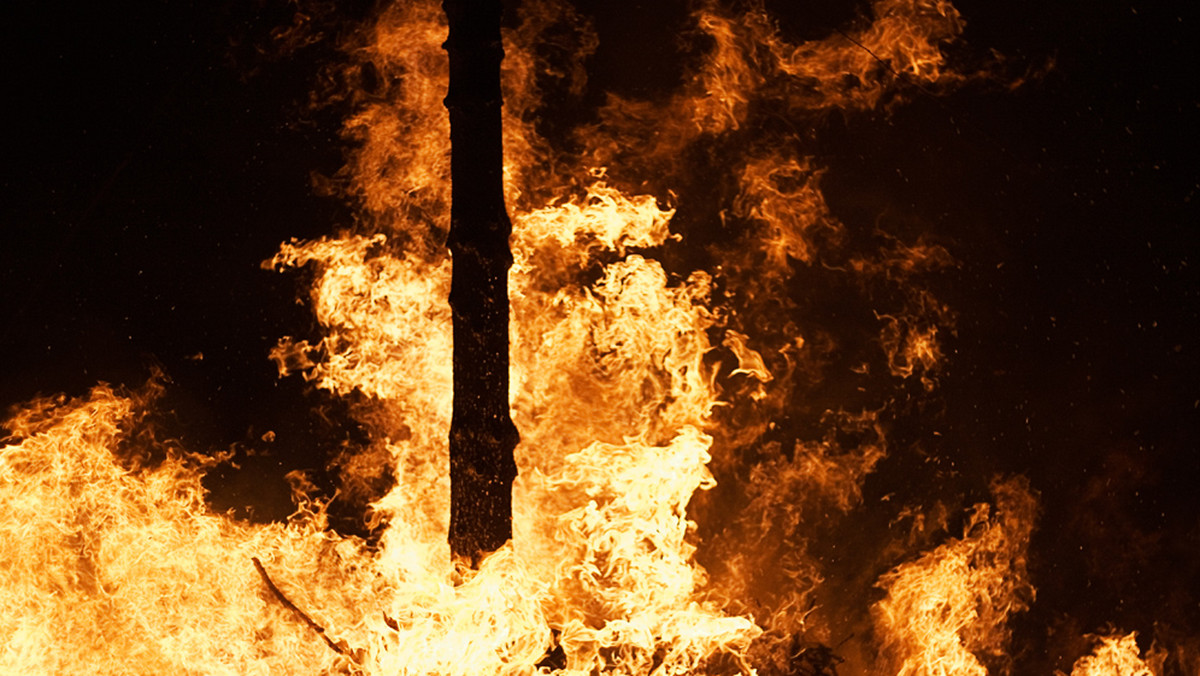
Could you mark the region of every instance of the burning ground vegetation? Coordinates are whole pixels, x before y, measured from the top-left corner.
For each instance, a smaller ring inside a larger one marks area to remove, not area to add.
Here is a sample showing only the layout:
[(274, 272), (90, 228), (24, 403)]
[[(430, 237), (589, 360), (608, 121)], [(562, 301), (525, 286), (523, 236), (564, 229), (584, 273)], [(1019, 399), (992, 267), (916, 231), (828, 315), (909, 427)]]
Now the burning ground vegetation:
[[(1041, 497), (1020, 474), (983, 477), (964, 504), (901, 495), (865, 510), (864, 486), (889, 456), (918, 446), (896, 430), (935, 406), (957, 314), (940, 292), (957, 263), (952, 249), (912, 227), (861, 232), (842, 223), (825, 202), (819, 132), (832, 117), (885, 116), (918, 96), (933, 97), (965, 86), (1010, 86), (993, 62), (966, 67), (948, 58), (965, 21), (950, 3), (927, 0), (878, 0), (864, 15), (824, 37), (789, 40), (762, 6), (696, 3), (682, 23), (678, 82), (652, 97), (588, 96), (588, 63), (601, 41), (588, 16), (554, 0), (527, 0), (514, 8), (505, 31), (504, 100), (505, 196), (513, 223), (510, 339), (512, 416), (519, 430), (512, 541), (472, 569), (449, 556), (449, 433), (452, 405), (449, 227), (450, 195), (445, 18), (438, 4), (421, 0), (388, 6), (344, 44), (349, 63), (336, 78), (350, 159), (325, 186), (356, 204), (356, 222), (334, 237), (284, 243), (265, 267), (312, 276), (310, 304), (322, 334), (282, 338), (272, 355), (281, 373), (347, 399), (370, 441), (340, 465), (343, 495), (363, 495), (369, 537), (340, 534), (329, 525), (330, 498), (295, 472), (295, 514), (284, 523), (253, 523), (211, 509), (201, 479), (224, 460), (154, 439), (150, 414), (163, 386), (156, 380), (138, 389), (99, 385), (83, 398), (43, 398), (11, 412), (0, 460), (0, 666), (13, 674), (889, 674), (917, 676), (1008, 674), (1021, 666), (1013, 629), (1038, 600), (1028, 563)], [(1146, 638), (1112, 626), (1091, 628), (1058, 673), (1076, 676), (1200, 674), (1195, 639), (1171, 634)]]

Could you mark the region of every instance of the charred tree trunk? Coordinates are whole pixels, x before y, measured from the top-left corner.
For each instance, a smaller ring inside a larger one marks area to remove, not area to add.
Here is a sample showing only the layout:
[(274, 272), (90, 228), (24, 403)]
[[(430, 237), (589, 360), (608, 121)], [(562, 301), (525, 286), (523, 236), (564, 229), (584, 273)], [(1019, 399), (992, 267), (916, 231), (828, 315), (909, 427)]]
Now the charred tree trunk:
[(449, 541), (452, 553), (477, 564), (483, 554), (500, 548), (511, 536), (511, 485), (517, 473), (513, 452), (519, 437), (509, 415), (509, 383), (507, 274), (513, 259), (508, 245), (512, 227), (505, 208), (502, 180), (502, 159), (500, 65), (503, 55), (500, 33), (501, 0), (444, 0), (443, 7), (449, 21), (449, 37), (444, 45), (449, 55), (449, 92), (444, 102), (449, 112), (451, 136), (452, 211), (449, 241), (453, 264), (450, 300), (453, 318), (453, 414), (450, 434), (451, 498)]

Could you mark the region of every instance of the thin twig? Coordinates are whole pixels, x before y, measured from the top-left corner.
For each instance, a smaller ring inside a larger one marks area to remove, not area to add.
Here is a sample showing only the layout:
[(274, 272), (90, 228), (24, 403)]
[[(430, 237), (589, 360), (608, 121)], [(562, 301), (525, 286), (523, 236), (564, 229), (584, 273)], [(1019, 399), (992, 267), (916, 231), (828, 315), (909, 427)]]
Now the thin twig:
[(269, 589), (281, 603), (310, 628), (317, 633), (332, 650), (354, 661), (354, 657), (348, 653), (345, 649), (332, 641), (325, 633), (325, 629), (314, 621), (309, 616), (286, 597), (283, 593), (274, 583), (257, 557), (252, 557), (252, 561), (259, 574)]
[(912, 86), (927, 96), (938, 106), (951, 115), (951, 123), (957, 124), (961, 122), (973, 128), (976, 132), (997, 143), (1002, 155), (1008, 152), (1003, 143), (1000, 143), (996, 137), (984, 127), (976, 123), (967, 115), (950, 106), (943, 97), (928, 87), (922, 85), (920, 81), (914, 77), (907, 77), (904, 72), (896, 70), (889, 59), (882, 58), (862, 42), (843, 30), (835, 27), (834, 31), (865, 52), (876, 61), (895, 78)]
[(940, 101), (938, 95), (914, 79), (906, 77), (899, 71), (895, 69), (889, 60), (881, 57), (859, 40), (836, 26), (833, 30), (864, 51), (875, 60), (896, 79), (906, 82), (932, 98), (936, 101)]

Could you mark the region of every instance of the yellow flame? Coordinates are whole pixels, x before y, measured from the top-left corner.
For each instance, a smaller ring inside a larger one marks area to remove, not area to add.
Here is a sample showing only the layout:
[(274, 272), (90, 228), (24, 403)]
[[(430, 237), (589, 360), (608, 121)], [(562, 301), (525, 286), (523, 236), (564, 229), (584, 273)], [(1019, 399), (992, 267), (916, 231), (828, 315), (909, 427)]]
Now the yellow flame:
[(319, 672), (346, 661), (317, 642), (267, 595), (250, 559), (258, 556), (282, 576), (306, 579), (304, 602), (311, 607), (333, 609), (323, 619), (342, 625), (354, 623), (350, 613), (362, 580), (350, 570), (335, 586), (320, 566), (364, 555), (353, 539), (339, 539), (324, 531), (320, 515), (310, 514), (287, 525), (247, 526), (208, 511), (200, 481), (202, 466), (172, 450), (164, 462), (151, 469), (126, 469), (113, 454), (138, 413), (134, 402), (106, 387), (97, 387), (85, 400), (40, 402), (5, 425), (20, 442), (0, 448), (0, 539), (0, 672), (18, 674), (135, 674), (158, 673), (252, 674), (285, 673), (306, 662)]
[(1082, 657), (1076, 661), (1071, 672), (1071, 676), (1161, 676), (1161, 658), (1158, 668), (1152, 668), (1151, 664), (1143, 660), (1136, 641), (1136, 632), (1125, 635), (1118, 635), (1099, 637), (1098, 642), (1092, 654)]
[[(208, 509), (200, 481), (205, 463), (174, 448), (153, 468), (121, 461), (145, 402), (102, 386), (80, 401), (39, 401), (7, 423), (14, 442), (0, 450), (0, 670), (5, 673), (192, 674), (654, 674), (754, 673), (750, 647), (765, 631), (801, 636), (821, 572), (805, 549), (805, 526), (817, 513), (846, 512), (861, 502), (861, 483), (884, 456), (883, 434), (872, 413), (829, 412), (829, 438), (782, 447), (759, 439), (789, 386), (784, 375), (810, 348), (796, 330), (775, 346), (728, 322), (733, 313), (714, 302), (717, 271), (674, 275), (652, 256), (681, 236), (670, 228), (675, 211), (658, 200), (671, 192), (627, 187), (671, 176), (683, 150), (700, 140), (747, 128), (759, 98), (783, 101), (785, 110), (870, 109), (894, 100), (906, 84), (932, 88), (955, 82), (939, 47), (962, 32), (962, 19), (948, 3), (930, 0), (878, 0), (872, 22), (822, 40), (791, 45), (760, 7), (738, 17), (709, 2), (694, 14), (695, 29), (713, 43), (679, 90), (654, 103), (613, 97), (577, 135), (580, 152), (555, 151), (536, 132), (540, 77), (558, 78), (573, 96), (583, 92), (583, 58), (596, 49), (596, 37), (572, 9), (550, 0), (523, 3), (520, 26), (505, 32), (505, 178), (514, 229), (511, 286), (512, 415), (522, 434), (514, 494), (514, 539), (474, 570), (456, 566), (445, 543), (449, 508), (447, 439), (452, 401), (449, 259), (444, 247), (450, 195), (444, 17), (435, 1), (395, 2), (349, 48), (374, 85), (356, 93), (344, 133), (357, 144), (337, 182), (361, 206), (358, 234), (284, 244), (268, 268), (309, 267), (315, 278), (311, 304), (325, 334), (319, 340), (284, 338), (271, 354), (283, 374), (295, 372), (335, 394), (360, 393), (375, 452), (390, 459), (395, 486), (372, 505), (377, 546), (329, 531), (320, 504), (305, 499), (287, 524), (250, 525)], [(882, 577), (888, 597), (875, 607), (883, 653), (899, 674), (982, 674), (981, 656), (997, 656), (1007, 639), (1003, 621), (1031, 598), (1023, 567), (1034, 505), (1029, 489), (1015, 481), (996, 485), (997, 509), (978, 505), (963, 536)], [(779, 284), (796, 264), (812, 265), (841, 231), (819, 191), (822, 171), (797, 149), (755, 148), (739, 156), (727, 217), (748, 224), (746, 270)], [(690, 501), (713, 486), (714, 412), (744, 394), (759, 421), (724, 434), (758, 453), (729, 537), (711, 546), (720, 567), (720, 585), (700, 564)], [(909, 313), (880, 313), (883, 345), (893, 374), (926, 378), (941, 360), (937, 331), (949, 325), (950, 311), (924, 291), (914, 291)], [(878, 260), (851, 260), (848, 271), (893, 283), (948, 262), (939, 247), (898, 244)], [(525, 48), (563, 23), (572, 24), (570, 58), (558, 63)], [(743, 389), (719, 387), (714, 342), (733, 356)], [(839, 430), (860, 433), (868, 440), (847, 451), (834, 438)], [(538, 663), (557, 647), (563, 664)]]
[[(512, 273), (514, 392), (514, 415), (524, 434), (516, 457), (522, 473), (514, 489), (514, 550), (496, 555), (458, 591), (445, 591), (451, 572), (444, 544), (448, 497), (445, 438), (449, 415), (448, 265), (387, 255), (382, 236), (286, 245), (273, 262), (277, 265), (318, 265), (313, 304), (328, 333), (320, 345), (286, 341), (275, 352), (282, 367), (298, 363), (318, 385), (340, 392), (356, 387), (380, 401), (393, 427), (405, 426), (406, 439), (386, 442), (397, 462), (397, 487), (374, 506), (388, 523), (378, 556), (390, 580), (426, 610), (416, 614), (408, 603), (383, 604), (383, 616), (408, 618), (399, 634), (381, 619), (374, 622), (386, 638), (359, 639), (366, 656), (382, 665), (401, 665), (415, 633), (431, 662), (403, 662), (411, 673), (423, 673), (414, 665), (443, 672), (454, 656), (463, 664), (452, 673), (529, 665), (548, 650), (551, 630), (557, 633), (569, 670), (643, 674), (652, 662), (667, 673), (688, 673), (719, 652), (739, 652), (759, 631), (750, 620), (726, 617), (696, 594), (705, 575), (693, 562), (685, 507), (693, 491), (713, 484), (706, 467), (711, 440), (700, 432), (717, 397), (702, 359), (706, 350), (708, 277), (699, 273), (682, 286), (671, 286), (661, 266), (633, 253), (604, 267), (604, 275), (589, 286), (570, 283), (591, 253), (662, 244), (671, 212), (659, 209), (651, 198), (627, 198), (598, 182), (582, 202), (570, 201), (514, 217), (515, 264)], [(504, 622), (503, 636), (470, 661), (454, 646), (478, 641), (461, 633)], [(472, 618), (450, 632), (432, 609), (446, 604)], [(508, 609), (489, 621), (478, 618), (479, 593)]]
[(1026, 554), (1034, 522), (1035, 498), (1024, 479), (1012, 479), (992, 485), (997, 501), (994, 516), (990, 505), (980, 502), (970, 514), (962, 538), (947, 543), (885, 574), (878, 583), (888, 595), (873, 608), (885, 658), (899, 676), (940, 676), (959, 675), (986, 676), (988, 671), (982, 660), (1002, 658), (1006, 653), (1009, 631), (1004, 623), (1011, 614), (1027, 608), (1034, 592), (1027, 579)]

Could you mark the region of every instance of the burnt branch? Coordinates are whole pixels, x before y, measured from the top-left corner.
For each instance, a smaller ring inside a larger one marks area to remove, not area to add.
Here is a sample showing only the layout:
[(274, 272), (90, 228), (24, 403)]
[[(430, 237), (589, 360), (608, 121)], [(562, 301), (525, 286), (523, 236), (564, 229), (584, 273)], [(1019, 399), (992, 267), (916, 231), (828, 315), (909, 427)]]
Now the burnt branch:
[(445, 46), (449, 60), (449, 90), (444, 102), (450, 118), (452, 195), (451, 224), (448, 241), (453, 261), (450, 300), (453, 320), (453, 410), (450, 434), (451, 505), (449, 543), (453, 554), (476, 565), (485, 554), (500, 548), (511, 538), (511, 490), (517, 472), (513, 453), (519, 437), (509, 413), (509, 312), (507, 277), (513, 259), (508, 242), (512, 227), (504, 204), (500, 66), (503, 55), (500, 30), (501, 0), (444, 0), (443, 5), (450, 28)]
[(275, 584), (257, 557), (251, 557), (252, 562), (263, 581), (278, 601), (301, 621), (322, 638), (328, 647), (337, 653), (346, 657), (357, 664), (357, 660), (343, 644), (333, 642), (325, 632), (325, 628), (321, 626), (291, 601), (287, 597)]

